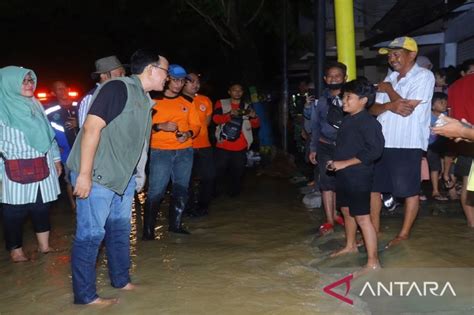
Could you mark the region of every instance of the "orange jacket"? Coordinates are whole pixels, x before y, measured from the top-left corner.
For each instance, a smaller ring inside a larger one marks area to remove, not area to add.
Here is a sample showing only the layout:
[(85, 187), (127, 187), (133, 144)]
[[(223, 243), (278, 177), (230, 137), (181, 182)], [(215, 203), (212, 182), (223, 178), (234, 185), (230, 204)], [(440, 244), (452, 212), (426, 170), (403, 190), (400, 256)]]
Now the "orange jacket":
[[(152, 120), (154, 124), (169, 122), (175, 122), (178, 126), (178, 131), (182, 132), (193, 131), (193, 137), (195, 137), (199, 134), (201, 127), (199, 116), (193, 104), (185, 98), (181, 96), (171, 98), (164, 96), (154, 100), (157, 102), (153, 108), (154, 112)], [(152, 131), (150, 145), (152, 149), (172, 150), (183, 149), (191, 147), (193, 140), (190, 138), (181, 144), (177, 139), (175, 132), (162, 131)]]
[(193, 98), (193, 103), (197, 112), (198, 113), (201, 125), (201, 129), (198, 135), (193, 140), (193, 148), (205, 148), (211, 146), (208, 135), (208, 130), (207, 119), (212, 116), (213, 109), (211, 100), (207, 97), (203, 95), (198, 94)]

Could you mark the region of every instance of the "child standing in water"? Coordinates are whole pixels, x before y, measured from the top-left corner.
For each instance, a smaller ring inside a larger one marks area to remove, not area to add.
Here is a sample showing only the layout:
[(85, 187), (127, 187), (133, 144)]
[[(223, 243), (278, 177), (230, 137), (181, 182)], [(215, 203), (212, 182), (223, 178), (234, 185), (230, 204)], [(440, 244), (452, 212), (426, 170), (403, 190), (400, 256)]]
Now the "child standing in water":
[(346, 83), (343, 88), (343, 110), (347, 113), (338, 132), (334, 160), (327, 162), (327, 169), (336, 172), (336, 197), (337, 203), (341, 208), (345, 222), (346, 246), (342, 249), (333, 253), (331, 257), (358, 252), (356, 241), (357, 225), (361, 229), (368, 256), (368, 262), (364, 269), (369, 270), (380, 268), (377, 252), (377, 235), (370, 218), (370, 198), (372, 187), (374, 163), (382, 154), (384, 146), (384, 139), (381, 126), (378, 121), (367, 112), (366, 108), (374, 104), (376, 88), (365, 80), (359, 79)]

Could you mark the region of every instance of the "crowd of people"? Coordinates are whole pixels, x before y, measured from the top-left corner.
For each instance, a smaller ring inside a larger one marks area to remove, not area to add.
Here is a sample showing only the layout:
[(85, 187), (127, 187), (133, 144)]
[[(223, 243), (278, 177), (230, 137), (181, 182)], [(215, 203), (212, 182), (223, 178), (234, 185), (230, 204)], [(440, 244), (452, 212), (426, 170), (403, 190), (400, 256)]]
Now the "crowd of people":
[[(251, 104), (244, 99), (244, 87), (239, 83), (229, 84), (228, 97), (212, 103), (208, 96), (200, 94), (200, 74), (169, 62), (155, 51), (138, 50), (131, 57), (129, 74), (116, 56), (97, 59), (92, 77), (98, 82), (77, 104), (69, 98), (65, 81), (55, 81), (50, 88), (56, 101), (43, 107), (34, 96), (37, 78), (33, 70), (12, 66), (0, 68), (0, 152), (1, 198), (6, 247), (13, 262), (28, 262), (22, 243), (22, 224), (27, 215), (31, 215), (40, 253), (49, 253), (49, 209), (60, 193), (59, 176), (64, 179), (68, 200), (77, 217), (71, 259), (74, 302), (78, 304), (112, 304), (117, 300), (98, 297), (96, 289), (96, 263), (100, 246), (104, 241), (112, 287), (126, 290), (134, 289), (130, 276), (130, 252), (131, 210), (135, 194), (146, 187), (147, 193), (143, 217), (143, 241), (154, 241), (157, 217), (166, 192), (170, 191), (168, 232), (183, 235), (192, 234), (182, 225), (183, 215), (206, 216), (213, 198), (223, 192), (234, 198), (241, 192), (248, 150), (254, 141), (254, 130), (260, 127), (261, 119)], [(380, 268), (377, 253), (377, 239), (380, 233), (380, 215), (384, 193), (404, 200), (404, 220), (400, 232), (387, 246), (393, 246), (408, 239), (419, 209), (424, 157), (428, 161), (433, 189), (432, 197), (442, 201), (447, 198), (438, 184), (441, 178), (450, 198), (457, 198), (455, 182), (462, 179), (461, 202), (470, 227), (474, 227), (474, 207), (469, 203), (467, 190), (474, 189), (474, 179), (468, 179), (472, 162), (469, 152), (458, 150), (449, 139), (468, 140), (474, 138), (468, 123), (474, 122), (473, 101), (474, 60), (465, 61), (461, 72), (462, 78), (448, 84), (446, 69), (432, 71), (417, 64), (418, 45), (412, 38), (402, 36), (378, 51), (388, 56), (390, 69), (384, 81), (372, 86), (365, 77), (347, 82), (347, 67), (340, 62), (328, 63), (324, 78), (326, 88), (320, 97), (309, 95), (293, 115), (302, 122), (297, 144), (305, 150), (308, 162), (314, 165), (314, 179), (308, 188), (309, 195), (321, 196), (326, 221), (318, 228), (322, 235), (332, 232), (336, 223), (345, 227), (346, 247), (333, 253), (333, 257), (355, 252), (360, 244), (365, 245), (368, 255), (367, 270)], [(215, 124), (215, 145), (210, 140), (210, 123)], [(356, 239), (358, 226), (363, 234), (362, 242)]]
[[(308, 208), (318, 208), (322, 204), (326, 221), (319, 227), (319, 233), (323, 236), (334, 231), (335, 223), (344, 226), (346, 234), (346, 246), (332, 253), (331, 257), (358, 252), (358, 247), (364, 245), (369, 256), (365, 270), (379, 269), (380, 265), (377, 256), (377, 238), (380, 234), (380, 216), (384, 201), (389, 199), (403, 201), (404, 217), (400, 232), (385, 246), (388, 248), (408, 239), (420, 207), (420, 201), (425, 199), (421, 184), (423, 180), (432, 180), (432, 199), (440, 202), (460, 199), (469, 227), (474, 227), (472, 204), (469, 200), (469, 177), (472, 161), (469, 146), (459, 147), (451, 138), (469, 139), (469, 122), (474, 122), (472, 115), (473, 97), (474, 60), (467, 60), (461, 65), (458, 78), (453, 73), (454, 67), (432, 70), (433, 66), (427, 57), (418, 56), (418, 46), (415, 40), (409, 37), (395, 38), (387, 47), (379, 48), (379, 54), (387, 55), (389, 67), (386, 79), (372, 86), (364, 76), (347, 83), (347, 67), (339, 62), (329, 62), (326, 67), (324, 79), (327, 86), (318, 98), (308, 92), (311, 84), (306, 85), (304, 106), (300, 110), (304, 119), (301, 137), (306, 140), (302, 151), (307, 157), (307, 161), (315, 165), (312, 180), (299, 190), (306, 195), (302, 200)], [(357, 225), (362, 233), (362, 240), (356, 240)], [(462, 118), (465, 130), (459, 128)], [(463, 183), (457, 191), (458, 181)]]
[[(71, 101), (65, 81), (55, 81), (50, 90), (56, 100), (44, 106), (33, 95), (38, 82), (33, 70), (12, 66), (0, 69), (0, 145), (2, 157), (1, 164), (3, 219), (7, 249), (13, 262), (28, 262), (22, 243), (22, 224), (27, 215), (31, 216), (38, 241), (38, 251), (45, 253), (51, 251), (49, 244), (49, 208), (60, 193), (59, 177), (63, 178), (71, 208), (76, 212), (76, 231), (71, 254), (72, 279), (75, 304), (112, 304), (117, 300), (100, 298), (96, 291), (96, 263), (100, 246), (104, 241), (112, 287), (127, 290), (135, 289), (129, 276), (130, 253), (131, 210), (135, 194), (141, 191), (147, 182), (147, 195), (144, 211), (143, 240), (154, 240), (157, 214), (170, 182), (169, 232), (181, 234), (191, 234), (182, 224), (183, 215), (198, 216), (207, 215), (211, 200), (220, 193), (227, 193), (232, 197), (239, 196), (247, 158), (246, 153), (253, 141), (252, 129), (259, 128), (260, 121), (254, 109), (244, 98), (244, 87), (239, 83), (231, 83), (228, 90), (229, 97), (217, 101), (215, 107), (207, 96), (200, 94), (200, 74), (169, 63), (165, 57), (149, 50), (138, 50), (131, 56), (130, 75), (126, 76), (126, 69), (114, 55), (98, 59), (95, 64), (96, 70), (91, 76), (97, 81), (96, 86), (84, 96), (79, 104)], [(208, 128), (212, 120), (216, 126), (215, 137), (217, 141), (214, 148), (210, 141)], [(194, 189), (193, 179), (197, 179), (198, 189)], [(149, 92), (155, 92), (153, 100)]]

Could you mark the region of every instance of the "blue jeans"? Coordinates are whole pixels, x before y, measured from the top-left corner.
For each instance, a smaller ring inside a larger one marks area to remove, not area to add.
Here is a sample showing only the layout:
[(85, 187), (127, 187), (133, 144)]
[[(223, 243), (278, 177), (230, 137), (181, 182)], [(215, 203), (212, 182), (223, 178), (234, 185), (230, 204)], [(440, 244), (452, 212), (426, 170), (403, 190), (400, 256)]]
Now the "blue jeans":
[[(131, 210), (135, 186), (135, 176), (132, 176), (123, 195), (119, 195), (105, 187), (93, 182), (92, 188), (88, 198), (76, 200), (77, 206), (77, 213), (76, 234), (73, 244), (71, 261), (72, 277), (75, 304), (87, 304), (98, 298), (96, 290), (96, 262), (101, 242), (105, 239), (105, 244), (110, 278), (112, 286), (116, 288), (121, 288), (131, 282), (129, 273), (130, 265), (130, 243), (131, 221)], [(77, 173), (71, 172), (73, 187), (77, 179)]]
[(148, 197), (151, 204), (158, 204), (164, 196), (170, 179), (172, 182), (172, 195), (173, 199), (182, 198), (186, 201), (188, 196), (188, 187), (192, 169), (193, 161), (193, 148), (185, 148), (187, 149), (171, 150), (152, 149), (150, 155), (149, 180), (149, 184)]

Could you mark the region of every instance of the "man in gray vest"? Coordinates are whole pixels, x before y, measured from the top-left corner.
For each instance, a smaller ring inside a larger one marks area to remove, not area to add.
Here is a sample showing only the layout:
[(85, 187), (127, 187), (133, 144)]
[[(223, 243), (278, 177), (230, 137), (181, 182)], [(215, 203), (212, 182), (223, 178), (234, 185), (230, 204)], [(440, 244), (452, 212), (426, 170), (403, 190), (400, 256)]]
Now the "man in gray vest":
[(110, 280), (113, 287), (128, 290), (134, 289), (129, 273), (130, 265), (130, 226), (132, 200), (134, 195), (136, 167), (144, 147), (148, 146), (151, 128), (151, 110), (154, 103), (149, 96), (148, 91), (162, 91), (168, 74), (168, 61), (156, 53), (138, 49), (131, 57), (131, 76), (113, 79), (100, 86), (94, 94), (89, 112), (68, 159), (67, 164), (71, 170), (74, 193), (77, 197), (77, 224), (71, 259), (72, 277), (75, 304), (96, 304), (105, 305), (117, 303), (117, 299), (100, 298), (96, 291), (96, 262), (100, 244), (105, 241)]

